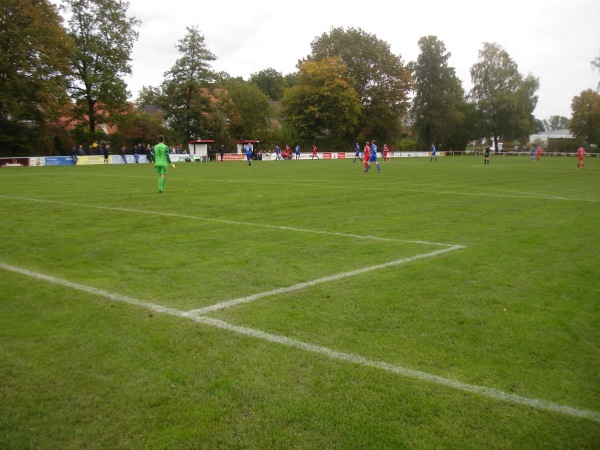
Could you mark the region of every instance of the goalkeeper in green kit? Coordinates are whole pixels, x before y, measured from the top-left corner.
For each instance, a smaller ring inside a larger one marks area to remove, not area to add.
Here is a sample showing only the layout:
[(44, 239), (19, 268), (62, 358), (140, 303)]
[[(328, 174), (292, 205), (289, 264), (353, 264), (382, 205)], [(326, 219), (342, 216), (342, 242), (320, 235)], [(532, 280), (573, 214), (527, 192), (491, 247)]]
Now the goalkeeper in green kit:
[(156, 170), (159, 175), (158, 184), (159, 190), (159, 194), (164, 192), (166, 177), (168, 170), (168, 166), (170, 163), (172, 167), (176, 167), (171, 162), (169, 154), (169, 148), (164, 143), (164, 136), (159, 134), (158, 138), (159, 142), (154, 148), (154, 161)]

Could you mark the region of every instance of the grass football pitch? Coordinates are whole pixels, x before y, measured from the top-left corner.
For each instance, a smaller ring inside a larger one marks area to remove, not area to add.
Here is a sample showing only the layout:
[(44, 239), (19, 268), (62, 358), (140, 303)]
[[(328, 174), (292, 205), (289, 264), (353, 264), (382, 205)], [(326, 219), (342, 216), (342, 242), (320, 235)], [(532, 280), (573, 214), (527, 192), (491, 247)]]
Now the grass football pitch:
[(165, 194), (158, 194), (157, 176), (152, 165), (0, 168), (0, 449), (215, 448), (391, 448), (395, 449), (472, 448), (599, 448), (600, 432), (600, 161), (590, 157), (579, 171), (574, 158), (544, 158), (537, 163), (521, 157), (493, 157), (486, 167), (482, 157), (465, 157), (407, 158), (381, 162), (381, 174), (348, 160), (253, 162), (182, 163), (169, 170)]

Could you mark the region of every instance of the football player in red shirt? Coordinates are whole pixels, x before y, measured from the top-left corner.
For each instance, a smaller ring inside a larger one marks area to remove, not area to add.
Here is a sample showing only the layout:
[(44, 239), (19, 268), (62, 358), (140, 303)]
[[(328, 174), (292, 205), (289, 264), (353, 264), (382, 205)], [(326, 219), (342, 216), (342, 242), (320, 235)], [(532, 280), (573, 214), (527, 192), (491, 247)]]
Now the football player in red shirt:
[(585, 149), (586, 148), (580, 147), (577, 151), (578, 162), (577, 167), (579, 170), (580, 166), (586, 167), (585, 166), (584, 162), (583, 164), (583, 159), (584, 157), (587, 153)]
[(371, 149), (369, 142), (366, 142), (364, 149), (364, 153), (363, 158), (365, 168), (364, 171), (365, 173), (368, 169), (368, 167)]

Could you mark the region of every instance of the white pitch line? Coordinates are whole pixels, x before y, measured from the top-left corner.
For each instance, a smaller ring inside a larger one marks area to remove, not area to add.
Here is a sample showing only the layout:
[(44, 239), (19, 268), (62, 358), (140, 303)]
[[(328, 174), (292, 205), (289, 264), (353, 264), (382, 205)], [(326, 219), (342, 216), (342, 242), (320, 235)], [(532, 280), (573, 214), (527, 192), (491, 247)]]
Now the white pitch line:
[(111, 293), (104, 290), (77, 283), (25, 269), (0, 262), (0, 268), (34, 278), (49, 282), (50, 283), (63, 286), (115, 301), (126, 303), (131, 305), (143, 307), (158, 312), (180, 316), (184, 316), (179, 310), (165, 307), (161, 305), (141, 301), (134, 298), (118, 294)]
[(337, 351), (329, 348), (299, 341), (283, 336), (271, 334), (255, 329), (230, 324), (220, 320), (199, 316), (192, 316), (180, 310), (142, 301), (131, 297), (112, 293), (77, 283), (6, 264), (0, 262), (0, 268), (23, 275), (109, 299), (144, 308), (182, 318), (186, 318), (195, 322), (249, 337), (310, 352), (336, 360), (348, 362), (364, 367), (369, 367), (379, 369), (405, 377), (470, 393), (490, 398), (497, 401), (527, 406), (537, 410), (543, 410), (571, 417), (585, 419), (600, 423), (600, 412), (563, 405), (543, 400), (516, 395), (488, 387), (469, 384), (420, 371), (398, 366), (381, 361), (372, 360), (359, 355)]
[(492, 388), (464, 383), (459, 381), (395, 365), (381, 361), (372, 360), (359, 355), (337, 351), (329, 348), (299, 341), (283, 336), (276, 335), (250, 328), (234, 325), (217, 319), (196, 316), (190, 319), (198, 322), (251, 337), (291, 347), (326, 356), (332, 359), (349, 362), (365, 367), (376, 368), (408, 378), (439, 385), (509, 403), (523, 405), (539, 410), (544, 410), (568, 416), (586, 419), (600, 423), (600, 413), (591, 410), (581, 409), (559, 404), (544, 400), (516, 395)]
[(243, 222), (230, 220), (180, 214), (144, 210), (132, 208), (114, 207), (84, 204), (69, 202), (23, 197), (0, 195), (0, 198), (12, 200), (27, 201), (80, 207), (121, 212), (125, 212), (188, 219), (192, 220), (222, 223), (233, 225), (267, 228), (288, 231), (317, 234), (350, 238), (356, 238), (391, 242), (423, 244), (450, 247), (455, 247), (451, 244), (413, 240), (406, 240), (390, 238), (385, 238), (373, 236), (349, 234), (319, 230), (314, 230), (290, 227), (248, 222)]
[(248, 303), (264, 297), (287, 293), (299, 290), (319, 284), (359, 275), (376, 270), (404, 264), (421, 259), (435, 256), (462, 248), (464, 246), (454, 246), (452, 247), (397, 260), (377, 265), (367, 267), (337, 274), (293, 285), (238, 298), (204, 307), (188, 311), (185, 315), (192, 316), (203, 315), (208, 313), (238, 305), (244, 303)]

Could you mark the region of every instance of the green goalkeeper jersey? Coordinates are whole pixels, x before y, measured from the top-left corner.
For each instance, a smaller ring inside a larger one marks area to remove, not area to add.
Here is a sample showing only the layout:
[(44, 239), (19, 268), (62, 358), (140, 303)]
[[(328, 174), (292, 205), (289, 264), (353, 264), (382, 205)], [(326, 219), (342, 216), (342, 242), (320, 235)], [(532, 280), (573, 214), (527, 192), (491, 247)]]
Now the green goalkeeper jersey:
[(158, 143), (154, 148), (154, 153), (155, 165), (159, 165), (166, 166), (171, 163), (169, 153), (169, 149), (164, 143)]

